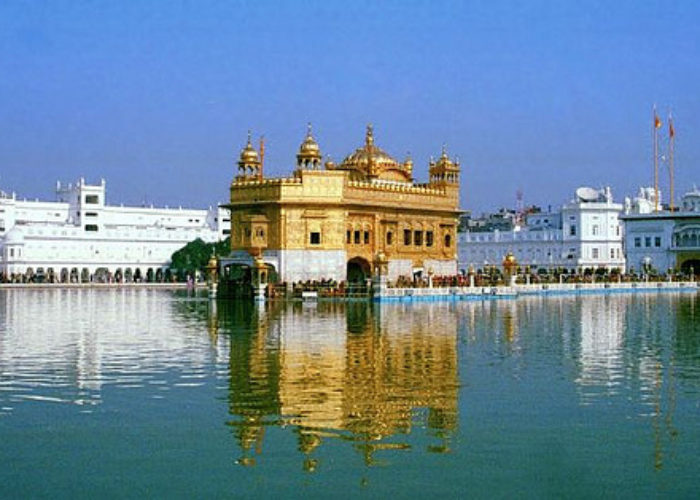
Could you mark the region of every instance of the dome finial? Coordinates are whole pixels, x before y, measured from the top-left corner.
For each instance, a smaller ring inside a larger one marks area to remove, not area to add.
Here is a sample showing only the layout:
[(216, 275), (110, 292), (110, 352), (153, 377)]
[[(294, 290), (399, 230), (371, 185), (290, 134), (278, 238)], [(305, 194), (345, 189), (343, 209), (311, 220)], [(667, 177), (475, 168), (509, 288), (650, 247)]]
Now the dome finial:
[(366, 136), (366, 145), (368, 146), (372, 146), (374, 142), (373, 137), (373, 126), (371, 123), (367, 125)]
[(447, 148), (446, 143), (443, 143), (442, 146), (442, 150), (441, 155), (443, 158), (447, 158)]
[(312, 124), (313, 123), (309, 122), (307, 124), (307, 138), (312, 138)]
[(251, 139), (252, 135), (250, 128), (247, 133), (247, 145), (253, 146), (252, 145)]

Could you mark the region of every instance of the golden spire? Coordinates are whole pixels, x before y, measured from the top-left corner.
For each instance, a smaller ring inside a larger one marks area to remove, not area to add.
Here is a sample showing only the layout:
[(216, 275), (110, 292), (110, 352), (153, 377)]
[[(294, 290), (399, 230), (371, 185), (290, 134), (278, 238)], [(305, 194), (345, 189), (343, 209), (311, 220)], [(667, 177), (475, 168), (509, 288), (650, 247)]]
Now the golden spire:
[(366, 144), (368, 147), (373, 146), (374, 142), (373, 135), (373, 127), (372, 123), (367, 125), (366, 136)]

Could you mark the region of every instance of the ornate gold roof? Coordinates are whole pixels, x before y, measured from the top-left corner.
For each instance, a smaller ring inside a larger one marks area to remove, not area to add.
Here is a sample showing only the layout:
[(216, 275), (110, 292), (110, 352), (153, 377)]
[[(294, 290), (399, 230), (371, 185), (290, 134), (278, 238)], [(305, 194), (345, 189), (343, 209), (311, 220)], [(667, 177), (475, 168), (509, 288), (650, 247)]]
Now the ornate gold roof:
[(430, 181), (433, 182), (453, 184), (458, 184), (459, 181), (460, 165), (458, 160), (453, 161), (448, 156), (445, 145), (443, 145), (441, 155), (436, 163), (431, 157), (429, 164), (429, 169)]
[(459, 171), (459, 161), (452, 161), (449, 157), (446, 150), (446, 146), (443, 144), (441, 155), (438, 160), (437, 163), (431, 160), (431, 167), (440, 167), (446, 170)]
[(357, 149), (343, 160), (340, 165), (333, 167), (339, 170), (349, 170), (357, 172), (362, 177), (369, 179), (382, 179), (409, 182), (412, 180), (411, 175), (412, 165), (401, 164), (384, 151), (374, 144), (373, 129), (372, 125), (368, 125), (366, 134), (365, 143), (363, 147)]

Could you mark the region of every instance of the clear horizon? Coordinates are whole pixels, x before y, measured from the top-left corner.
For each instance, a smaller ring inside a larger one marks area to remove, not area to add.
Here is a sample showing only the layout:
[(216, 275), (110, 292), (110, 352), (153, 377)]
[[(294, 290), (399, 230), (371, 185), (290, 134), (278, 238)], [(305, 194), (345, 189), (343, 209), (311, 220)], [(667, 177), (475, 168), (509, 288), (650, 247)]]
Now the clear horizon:
[[(0, 140), (0, 189), (28, 198), (52, 199), (54, 183), (106, 179), (108, 203), (203, 207), (226, 201), (238, 156), (250, 128), (255, 139), (266, 136), (266, 175), (289, 175), (309, 121), (323, 152), (337, 162), (362, 144), (366, 123), (374, 124), (376, 143), (399, 161), (410, 151), (418, 181), (427, 180), (428, 157), (438, 155), (443, 144), (462, 162), (461, 207), (476, 214), (515, 205), (516, 191), (522, 189), (525, 205), (557, 206), (571, 198), (576, 187), (611, 185), (616, 202), (652, 183), (652, 107), (656, 105), (664, 126), (660, 129), (661, 155), (667, 148), (667, 114), (673, 111), (676, 134), (676, 198), (699, 182), (700, 116), (697, 18), (699, 3), (587, 2), (583, 5), (551, 2), (444, 3), (424, 2), (357, 2), (350, 6), (332, 2), (204, 2), (171, 4), (154, 2), (5, 2), (0, 7), (0, 114), (4, 123)], [(660, 173), (662, 197), (668, 201), (668, 172), (662, 160)]]

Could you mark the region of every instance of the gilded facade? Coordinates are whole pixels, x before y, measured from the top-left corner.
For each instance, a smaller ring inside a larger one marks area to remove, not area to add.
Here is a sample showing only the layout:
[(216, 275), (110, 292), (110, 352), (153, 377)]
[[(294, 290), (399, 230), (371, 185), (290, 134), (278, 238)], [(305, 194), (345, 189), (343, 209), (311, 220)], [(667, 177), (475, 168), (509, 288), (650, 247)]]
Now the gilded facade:
[(296, 167), (289, 177), (268, 178), (263, 175), (261, 156), (249, 140), (240, 155), (237, 174), (230, 185), (231, 235), (231, 255), (221, 263), (224, 267), (250, 265), (255, 257), (260, 257), (280, 281), (289, 282), (325, 279), (359, 281), (369, 278), (379, 268), (378, 263), (384, 262), (389, 281), (402, 276), (411, 278), (415, 273), (456, 274), (456, 233), (459, 211), (459, 163), (449, 158), (444, 148), (438, 160), (429, 162), (429, 183), (416, 183), (413, 176), (413, 161), (409, 158), (399, 163), (375, 144), (372, 126), (368, 126), (364, 144), (338, 164), (328, 160), (323, 163), (321, 150), (309, 129), (296, 156)]

